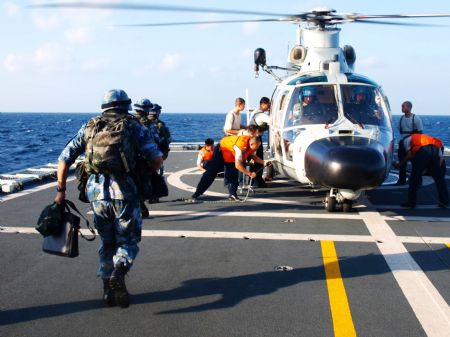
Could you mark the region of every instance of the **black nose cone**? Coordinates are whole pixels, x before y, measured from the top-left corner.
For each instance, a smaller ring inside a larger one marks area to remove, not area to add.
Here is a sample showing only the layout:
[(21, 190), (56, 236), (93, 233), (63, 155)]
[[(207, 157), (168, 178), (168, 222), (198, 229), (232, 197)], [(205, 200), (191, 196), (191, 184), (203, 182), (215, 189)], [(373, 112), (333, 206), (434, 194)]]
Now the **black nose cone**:
[(356, 190), (363, 189), (369, 189), (380, 185), (384, 180), (386, 169), (386, 162), (382, 145), (379, 142), (365, 138), (346, 136), (344, 137), (333, 137), (320, 139), (311, 143), (306, 152), (305, 157), (305, 165), (306, 175), (313, 183), (333, 188), (339, 188)]

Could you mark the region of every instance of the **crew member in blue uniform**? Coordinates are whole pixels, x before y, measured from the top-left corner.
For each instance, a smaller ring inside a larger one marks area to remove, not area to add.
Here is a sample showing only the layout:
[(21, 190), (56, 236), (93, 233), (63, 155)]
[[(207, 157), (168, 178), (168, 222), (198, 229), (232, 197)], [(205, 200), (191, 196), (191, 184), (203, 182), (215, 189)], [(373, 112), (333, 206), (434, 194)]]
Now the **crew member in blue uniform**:
[[(86, 193), (94, 213), (94, 223), (102, 241), (99, 251), (100, 266), (98, 272), (103, 281), (104, 293), (103, 299), (108, 306), (117, 304), (122, 307), (127, 307), (129, 303), (129, 296), (125, 284), (125, 275), (133, 264), (139, 250), (138, 244), (141, 239), (141, 233), (142, 221), (137, 187), (133, 178), (133, 164), (136, 160), (137, 155), (144, 157), (151, 169), (158, 170), (162, 162), (162, 154), (154, 142), (148, 130), (137, 121), (134, 116), (127, 114), (131, 107), (131, 101), (123, 90), (114, 89), (105, 93), (102, 104), (102, 115), (94, 118), (82, 126), (75, 136), (68, 143), (59, 157), (57, 180), (57, 193), (54, 201), (61, 204), (66, 197), (66, 184), (69, 168), (80, 154), (86, 153), (85, 165), (89, 175), (86, 187)], [(101, 130), (101, 126), (110, 123), (117, 123), (125, 119), (130, 132), (123, 136), (122, 143), (125, 148), (121, 151), (122, 158), (117, 159), (108, 152), (109, 158), (105, 153), (110, 144), (97, 139), (96, 135), (101, 132), (107, 139), (114, 136), (105, 127)], [(115, 165), (122, 160), (124, 170), (117, 170), (110, 168), (103, 169), (95, 164), (107, 157), (111, 162), (115, 159)], [(137, 144), (126, 149), (126, 144)]]

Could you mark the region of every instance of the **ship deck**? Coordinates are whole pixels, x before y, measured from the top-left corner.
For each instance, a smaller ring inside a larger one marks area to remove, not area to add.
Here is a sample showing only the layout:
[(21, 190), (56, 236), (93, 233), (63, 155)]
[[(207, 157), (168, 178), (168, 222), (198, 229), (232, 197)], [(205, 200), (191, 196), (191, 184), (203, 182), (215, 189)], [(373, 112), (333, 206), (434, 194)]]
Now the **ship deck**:
[[(407, 186), (382, 186), (363, 195), (350, 213), (326, 213), (322, 203), (326, 190), (309, 188), (292, 181), (276, 179), (265, 189), (259, 189), (244, 202), (227, 202), (223, 179), (217, 179), (207, 194), (196, 204), (183, 201), (191, 195), (201, 175), (195, 168), (195, 151), (171, 151), (165, 167), (170, 194), (159, 203), (149, 205), (151, 217), (144, 219), (140, 253), (126, 280), (133, 304), (127, 309), (105, 307), (101, 301), (102, 291), (101, 281), (96, 278), (98, 238), (92, 243), (80, 239), (80, 256), (73, 259), (52, 256), (41, 252), (42, 238), (34, 229), (40, 211), (54, 199), (56, 182), (48, 182), (17, 193), (0, 195), (0, 262), (2, 266), (0, 289), (0, 336), (9, 336), (333, 336), (450, 336), (450, 210), (437, 208), (435, 185), (426, 177), (420, 190), (417, 209), (402, 209), (398, 205), (406, 199)], [(69, 200), (77, 200), (76, 182), (72, 178), (67, 193)], [(92, 220), (88, 205), (77, 201), (77, 206)]]

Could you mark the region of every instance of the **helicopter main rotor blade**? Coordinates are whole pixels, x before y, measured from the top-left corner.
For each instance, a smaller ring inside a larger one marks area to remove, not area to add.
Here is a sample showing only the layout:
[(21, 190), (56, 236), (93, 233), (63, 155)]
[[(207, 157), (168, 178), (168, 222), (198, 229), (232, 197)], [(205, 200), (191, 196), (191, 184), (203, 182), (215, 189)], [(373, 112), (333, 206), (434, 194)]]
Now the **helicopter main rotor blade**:
[(238, 20), (225, 20), (207, 21), (203, 21), (181, 22), (158, 23), (141, 24), (137, 24), (115, 25), (121, 27), (149, 27), (168, 26), (191, 25), (196, 25), (230, 23), (236, 23), (259, 22), (280, 22), (291, 21), (290, 19), (278, 18), (276, 19), (260, 19)]
[(450, 13), (425, 13), (421, 14), (398, 14), (376, 15), (367, 15), (359, 14), (349, 15), (350, 18), (359, 19), (384, 19), (382, 18), (391, 19), (416, 18), (433, 18), (446, 17), (450, 17)]
[(351, 22), (367, 24), (389, 25), (407, 26), (426, 27), (448, 27), (448, 25), (425, 24), (417, 23), (409, 23), (395, 22), (385, 21), (363, 20), (358, 19), (354, 20), (350, 20), (347, 22)]
[(207, 13), (237, 14), (249, 15), (276, 16), (288, 17), (293, 15), (288, 14), (272, 13), (253, 11), (232, 10), (215, 8), (208, 8), (184, 6), (158, 5), (152, 5), (132, 3), (127, 4), (111, 3), (96, 3), (85, 1), (76, 1), (72, 2), (60, 2), (31, 5), (31, 7), (50, 8), (67, 8), (90, 9), (112, 9), (125, 10), (158, 11), (190, 12)]
[[(382, 21), (378, 22), (377, 19), (396, 19), (419, 18), (439, 18), (450, 17), (450, 13), (435, 13), (403, 14), (367, 15), (352, 13), (346, 13), (338, 14), (335, 10), (328, 8), (319, 8), (306, 12), (295, 14), (286, 14), (241, 10), (199, 7), (150, 4), (104, 2), (100, 3), (88, 1), (73, 1), (71, 2), (60, 2), (37, 4), (29, 6), (36, 8), (62, 8), (85, 9), (102, 9), (125, 10), (148, 11), (190, 12), (203, 13), (214, 13), (281, 17), (280, 19), (268, 19), (267, 22), (276, 21), (292, 22), (299, 24), (303, 22), (311, 23), (323, 28), (330, 25), (355, 22), (362, 23), (388, 25), (409, 26), (440, 27), (441, 25), (418, 24), (412, 23), (401, 23)], [(248, 20), (225, 20), (197, 22), (179, 22), (147, 24), (125, 25), (123, 26), (173, 26), (178, 25), (201, 24), (227, 23), (250, 22), (263, 22), (266, 20), (260, 19)]]

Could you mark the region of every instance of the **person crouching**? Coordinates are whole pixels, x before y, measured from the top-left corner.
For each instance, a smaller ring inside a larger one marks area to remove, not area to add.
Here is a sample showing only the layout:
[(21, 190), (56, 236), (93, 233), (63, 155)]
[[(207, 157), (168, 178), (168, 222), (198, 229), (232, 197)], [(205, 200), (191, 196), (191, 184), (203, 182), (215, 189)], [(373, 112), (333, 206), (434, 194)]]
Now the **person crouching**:
[(212, 159), (208, 167), (202, 176), (194, 194), (192, 195), (191, 200), (194, 201), (206, 191), (213, 182), (219, 172), (225, 167), (225, 178), (227, 185), (229, 195), (228, 199), (231, 201), (240, 201), (241, 199), (237, 196), (238, 180), (238, 173), (240, 172), (252, 178), (256, 178), (256, 173), (246, 169), (243, 163), (249, 156), (257, 163), (264, 165), (267, 163), (255, 154), (256, 150), (261, 146), (261, 142), (257, 137), (243, 136), (226, 136), (216, 145)]

